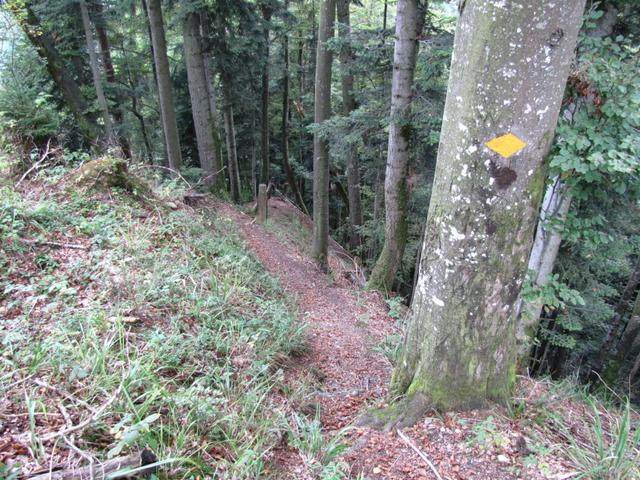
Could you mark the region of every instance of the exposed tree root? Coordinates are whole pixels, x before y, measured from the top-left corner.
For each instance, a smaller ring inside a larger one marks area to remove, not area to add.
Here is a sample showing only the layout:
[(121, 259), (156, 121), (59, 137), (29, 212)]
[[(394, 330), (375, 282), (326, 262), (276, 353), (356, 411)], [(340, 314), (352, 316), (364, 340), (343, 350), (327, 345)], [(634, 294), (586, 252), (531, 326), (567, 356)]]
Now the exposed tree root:
[(423, 417), (425, 413), (433, 407), (428, 397), (421, 393), (417, 393), (402, 399), (386, 408), (373, 410), (366, 413), (357, 421), (357, 426), (367, 426), (377, 430), (388, 432), (397, 429), (402, 429), (412, 426), (416, 423)]

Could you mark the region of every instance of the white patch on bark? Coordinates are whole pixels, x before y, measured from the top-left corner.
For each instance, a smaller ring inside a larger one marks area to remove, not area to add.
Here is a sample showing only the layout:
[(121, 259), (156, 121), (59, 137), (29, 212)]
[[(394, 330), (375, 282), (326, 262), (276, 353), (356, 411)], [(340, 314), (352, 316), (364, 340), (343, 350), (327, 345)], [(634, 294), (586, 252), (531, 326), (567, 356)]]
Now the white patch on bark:
[(463, 234), (458, 232), (456, 228), (454, 226), (450, 226), (451, 236), (451, 240), (454, 241), (464, 240), (467, 237)]
[(432, 295), (432, 302), (436, 305), (442, 307), (444, 307), (445, 303), (434, 295), (433, 297)]

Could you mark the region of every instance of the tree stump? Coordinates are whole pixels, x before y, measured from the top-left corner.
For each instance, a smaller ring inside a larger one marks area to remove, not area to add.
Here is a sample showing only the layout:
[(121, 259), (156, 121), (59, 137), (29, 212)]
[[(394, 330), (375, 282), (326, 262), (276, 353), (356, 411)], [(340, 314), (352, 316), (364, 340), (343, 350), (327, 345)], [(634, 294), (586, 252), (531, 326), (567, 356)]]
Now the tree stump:
[(268, 217), (268, 201), (267, 186), (264, 184), (260, 184), (258, 194), (258, 210), (257, 219), (258, 223), (265, 223)]

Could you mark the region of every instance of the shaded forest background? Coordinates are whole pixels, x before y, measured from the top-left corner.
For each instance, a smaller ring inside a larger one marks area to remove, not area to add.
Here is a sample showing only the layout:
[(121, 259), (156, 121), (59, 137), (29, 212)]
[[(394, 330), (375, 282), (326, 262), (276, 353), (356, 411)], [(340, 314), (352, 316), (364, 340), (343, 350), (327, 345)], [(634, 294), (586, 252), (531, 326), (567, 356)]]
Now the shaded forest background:
[[(348, 6), (350, 26), (343, 15), (329, 44), (334, 56), (330, 119), (314, 124), (314, 84), (320, 1), (312, 0), (231, 0), (174, 2), (113, 0), (64, 1), (4, 1), (0, 11), (0, 140), (2, 149), (19, 159), (16, 178), (33, 168), (78, 164), (98, 155), (125, 156), (164, 175), (177, 168), (186, 180), (238, 202), (253, 201), (259, 181), (288, 196), (304, 211), (312, 211), (313, 134), (328, 140), (330, 164), (330, 231), (333, 238), (350, 249), (367, 272), (372, 270), (384, 243), (384, 181), (388, 136), (396, 2), (379, 0), (337, 2)], [(640, 377), (640, 243), (638, 162), (640, 153), (639, 2), (638, 1), (590, 2), (565, 96), (563, 111), (548, 165), (549, 203), (557, 202), (542, 221), (548, 234), (562, 239), (544, 282), (537, 281), (535, 268), (523, 297), (530, 305), (542, 305), (536, 345), (527, 366), (533, 374), (576, 375), (586, 382), (601, 378), (638, 400)], [(457, 14), (456, 4), (430, 1), (419, 40), (411, 115), (405, 126), (410, 132), (410, 162), (406, 173), (408, 234), (402, 264), (392, 286), (400, 298), (410, 299), (414, 282), (416, 258), (428, 209)], [(218, 159), (205, 158), (198, 140), (197, 101), (189, 87), (188, 35), (195, 31), (201, 45), (200, 60), (205, 64), (207, 93), (215, 133), (211, 141)], [(168, 151), (159, 96), (159, 70), (150, 33), (149, 13), (161, 8), (179, 152)], [(349, 166), (355, 155), (358, 161), (358, 204), (354, 201)], [(353, 81), (352, 96), (345, 96), (344, 81)], [(83, 4), (89, 18), (89, 29), (83, 21)]]

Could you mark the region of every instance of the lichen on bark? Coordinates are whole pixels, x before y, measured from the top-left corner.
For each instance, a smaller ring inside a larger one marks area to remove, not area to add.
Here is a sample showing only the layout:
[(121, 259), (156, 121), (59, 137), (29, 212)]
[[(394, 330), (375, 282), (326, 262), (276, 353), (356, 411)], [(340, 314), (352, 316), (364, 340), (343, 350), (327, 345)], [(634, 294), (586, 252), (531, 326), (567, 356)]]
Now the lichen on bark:
[[(559, 111), (584, 7), (584, 0), (571, 0), (556, 3), (515, 1), (475, 0), (467, 3), (458, 23), (433, 190), (422, 249), (419, 273), (401, 356), (393, 375), (392, 388), (394, 393), (408, 396), (425, 395), (436, 408), (449, 409), (481, 406), (490, 400), (503, 401), (508, 399), (515, 380), (516, 351), (515, 334), (515, 307), (522, 283), (532, 242), (536, 216), (544, 185), (544, 159), (550, 146)], [(486, 142), (507, 133), (513, 133), (527, 144), (524, 149), (506, 158), (487, 148)], [(549, 42), (559, 30), (563, 32), (559, 42)]]

